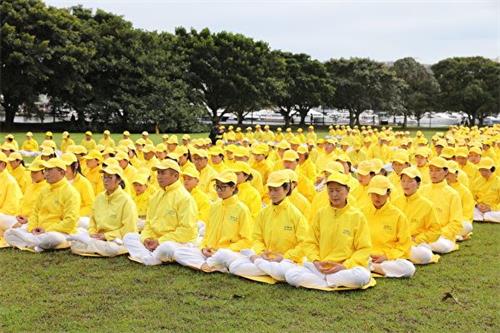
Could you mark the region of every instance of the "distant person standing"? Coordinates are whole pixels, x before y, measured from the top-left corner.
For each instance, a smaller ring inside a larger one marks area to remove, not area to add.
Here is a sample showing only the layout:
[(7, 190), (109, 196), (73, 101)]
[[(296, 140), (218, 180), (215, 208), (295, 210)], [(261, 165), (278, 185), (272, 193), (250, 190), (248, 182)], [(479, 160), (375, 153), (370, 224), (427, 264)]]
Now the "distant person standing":
[(220, 127), (218, 123), (212, 127), (212, 128), (209, 134), (209, 137), (212, 142), (213, 145), (215, 145), (217, 140), (221, 139), (222, 137), (223, 132)]

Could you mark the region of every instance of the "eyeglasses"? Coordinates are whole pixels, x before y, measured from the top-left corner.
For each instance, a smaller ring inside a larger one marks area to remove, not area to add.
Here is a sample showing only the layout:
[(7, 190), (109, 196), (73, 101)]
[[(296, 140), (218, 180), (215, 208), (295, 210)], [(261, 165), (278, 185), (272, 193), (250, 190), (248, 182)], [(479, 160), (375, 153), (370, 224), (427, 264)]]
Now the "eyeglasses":
[(214, 187), (215, 190), (217, 191), (221, 191), (221, 192), (226, 190), (226, 189), (230, 187), (229, 185), (219, 185), (215, 184)]

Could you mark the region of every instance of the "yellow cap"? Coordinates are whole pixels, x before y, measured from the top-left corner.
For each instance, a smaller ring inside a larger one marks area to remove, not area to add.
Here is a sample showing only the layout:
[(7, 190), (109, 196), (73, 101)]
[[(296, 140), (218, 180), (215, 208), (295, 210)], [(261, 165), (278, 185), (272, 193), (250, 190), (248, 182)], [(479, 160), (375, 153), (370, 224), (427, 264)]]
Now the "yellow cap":
[(285, 172), (288, 176), (290, 181), (298, 183), (298, 174), (293, 170), (289, 169), (285, 169), (281, 171)]
[(217, 180), (223, 183), (229, 183), (231, 182), (235, 184), (237, 183), (237, 177), (235, 173), (233, 171), (229, 170), (225, 170), (214, 177), (212, 180)]
[(182, 140), (190, 140), (191, 138), (192, 137), (188, 134), (184, 134), (182, 137)]
[(188, 153), (188, 151), (187, 147), (183, 146), (178, 146), (175, 151), (179, 156), (184, 155)]
[(252, 153), (258, 155), (265, 155), (269, 152), (268, 151), (267, 145), (263, 144), (258, 144), (252, 148)]
[(455, 149), (452, 147), (446, 146), (448, 147), (444, 147), (442, 151), (440, 156), (446, 159), (449, 159), (454, 157), (455, 155)]
[(370, 174), (373, 170), (372, 164), (370, 160), (364, 160), (359, 163), (357, 168), (356, 171), (359, 174), (365, 176)]
[(125, 136), (130, 136), (130, 132), (128, 131), (124, 131), (123, 134)]
[(8, 158), (6, 154), (2, 152), (0, 152), (0, 162), (8, 163)]
[(105, 135), (111, 135), (110, 131), (108, 130), (106, 130), (102, 133)]
[(418, 155), (428, 158), (430, 155), (430, 149), (426, 147), (418, 147), (415, 151), (415, 156)]
[(336, 158), (337, 161), (347, 162), (351, 163), (351, 160), (347, 154), (339, 154)]
[(150, 134), (146, 131), (143, 131), (141, 134), (144, 136), (148, 136)]
[(340, 162), (336, 161), (329, 161), (324, 167), (320, 168), (321, 173), (322, 172), (326, 172), (330, 173), (337, 172), (344, 173), (344, 167)]
[(411, 178), (414, 178), (419, 177), (421, 181), (423, 179), (422, 176), (421, 172), (419, 171), (417, 167), (413, 166), (405, 168), (401, 172), (401, 174), (404, 174)]
[(297, 153), (300, 154), (304, 154), (309, 153), (309, 151), (307, 147), (303, 146), (299, 146), (297, 150)]
[(42, 163), (42, 160), (34, 160), (29, 166), (27, 169), (27, 170), (32, 172), (36, 172), (44, 170), (44, 167)]
[(62, 159), (58, 158), (52, 158), (47, 161), (41, 161), (41, 165), (42, 164), (44, 168), (49, 169), (54, 168), (58, 168), (64, 170), (66, 170), (66, 165), (64, 161)]
[(235, 149), (234, 154), (234, 156), (239, 157), (249, 157), (249, 152), (245, 147), (239, 146)]
[(269, 174), (266, 186), (273, 187), (279, 187), (286, 183), (287, 183), (291, 180), (290, 179), (286, 171), (282, 170), (278, 171), (275, 171)]
[(466, 147), (458, 147), (455, 151), (455, 156), (458, 157), (462, 157), (467, 158), (468, 156), (468, 151)]
[(276, 147), (279, 149), (285, 149), (283, 150), (290, 149), (290, 145), (287, 141), (283, 140), (279, 142)]
[(178, 139), (176, 135), (173, 135), (169, 137), (167, 141), (167, 144), (178, 144)]
[(33, 133), (32, 132), (28, 132), (27, 131), (26, 136), (31, 137), (33, 136)]
[(123, 170), (122, 168), (116, 165), (108, 165), (108, 166), (104, 168), (99, 171), (100, 173), (104, 173), (112, 175), (118, 175), (122, 180), (124, 179)]
[(495, 167), (495, 163), (494, 162), (491, 158), (487, 157), (483, 157), (478, 164), (478, 169), (490, 169), (493, 167)]
[(475, 153), (479, 155), (483, 154), (482, 153), (482, 152), (481, 148), (474, 146), (475, 147), (471, 147), (469, 150), (469, 153)]
[(293, 150), (286, 150), (283, 156), (283, 161), (297, 161), (299, 158), (298, 153)]
[(90, 136), (92, 136), (93, 135), (91, 131), (87, 131), (86, 130), (85, 135)]
[(131, 184), (136, 183), (143, 185), (147, 185), (149, 180), (149, 176), (147, 172), (139, 172), (133, 176), (131, 180)]
[(233, 171), (236, 172), (242, 172), (248, 175), (251, 174), (251, 169), (248, 163), (242, 162), (243, 161), (239, 161), (235, 163), (234, 164), (232, 167)]
[(196, 155), (203, 158), (208, 158), (208, 154), (206, 150), (200, 149), (196, 149), (192, 151), (191, 155)]
[(108, 158), (104, 160), (103, 159), (102, 165), (103, 167), (112, 166), (119, 166), (119, 161), (114, 158)]
[(140, 138), (136, 140), (135, 143), (135, 144), (140, 145), (146, 145), (146, 141), (142, 138)]
[(83, 157), (86, 160), (96, 159), (100, 162), (102, 162), (103, 158), (101, 153), (99, 151), (95, 150), (90, 150), (87, 155)]
[(145, 145), (142, 151), (144, 152), (142, 153), (148, 153), (153, 152), (154, 154), (155, 150), (155, 146), (151, 144), (146, 144), (148, 145)]
[(298, 137), (294, 137), (290, 139), (289, 142), (292, 146), (293, 143), (293, 145), (297, 145), (301, 144), (301, 142), (299, 138)]
[(156, 164), (152, 169), (153, 171), (162, 170), (171, 169), (180, 173), (181, 170), (180, 169), (179, 164), (174, 161), (170, 159), (165, 159)]
[(75, 154), (71, 153), (72, 152), (67, 152), (62, 155), (61, 158), (65, 163), (68, 167), (69, 166), (74, 163), (77, 162), (77, 158), (76, 158)]
[(327, 180), (327, 183), (334, 182), (338, 183), (345, 186), (350, 187), (349, 184), (349, 176), (343, 173), (334, 171), (334, 172), (331, 173)]
[(220, 147), (216, 146), (209, 149), (208, 154), (208, 155), (212, 156), (223, 155), (224, 153), (223, 149)]
[(435, 157), (430, 160), (429, 165), (432, 165), (439, 168), (447, 168), (447, 162), (444, 158), (440, 157)]
[(454, 174), (458, 172), (459, 170), (459, 166), (457, 162), (450, 160), (449, 162), (448, 160), (447, 167), (449, 172)]
[(2, 150), (5, 150), (16, 151), (16, 147), (13, 144), (9, 143), (4, 143), (1, 147)]
[(18, 152), (14, 152), (9, 155), (8, 160), (10, 162), (17, 160), (21, 160), (21, 161), (23, 160), (23, 156)]
[(395, 152), (394, 153), (391, 161), (396, 162), (403, 163), (401, 164), (408, 163), (409, 163), (409, 156), (407, 151), (403, 150), (399, 150)]
[(43, 148), (41, 152), (41, 156), (50, 156), (54, 154), (54, 150), (52, 148), (46, 147), (48, 148)]
[(124, 160), (129, 161), (130, 159), (128, 154), (122, 151), (120, 151), (115, 155), (115, 159), (119, 161), (122, 160)]
[(386, 195), (388, 190), (392, 189), (392, 185), (390, 181), (387, 177), (380, 175), (376, 175), (378, 176), (373, 177), (370, 182), (368, 188), (368, 193), (373, 193), (381, 195)]
[(49, 136), (52, 137), (53, 135), (54, 134), (50, 131), (47, 131), (45, 134), (45, 136)]
[(199, 179), (200, 174), (199, 173), (195, 167), (191, 165), (187, 166), (182, 172), (182, 175), (186, 175), (191, 177)]

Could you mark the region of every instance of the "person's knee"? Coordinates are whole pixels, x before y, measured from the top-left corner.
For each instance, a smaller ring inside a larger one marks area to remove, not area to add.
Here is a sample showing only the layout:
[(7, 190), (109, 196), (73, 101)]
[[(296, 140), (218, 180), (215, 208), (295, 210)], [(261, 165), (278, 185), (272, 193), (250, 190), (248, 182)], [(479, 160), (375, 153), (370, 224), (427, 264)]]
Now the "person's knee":
[(402, 273), (402, 277), (412, 277), (415, 273), (416, 269), (415, 267), (410, 261), (406, 260), (401, 260), (400, 259), (399, 264), (401, 267)]
[(289, 269), (285, 274), (285, 279), (287, 283), (293, 286), (298, 287), (301, 285), (301, 275), (302, 277), (301, 269), (299, 268), (291, 268), (293, 269)]
[(411, 254), (411, 261), (418, 264), (425, 264), (429, 263), (432, 259), (433, 254), (431, 250), (426, 248), (422, 246), (415, 246), (417, 247), (412, 247)]
[(360, 267), (351, 268), (353, 279), (352, 283), (358, 287), (362, 287), (369, 283), (371, 276), (370, 272), (367, 269)]

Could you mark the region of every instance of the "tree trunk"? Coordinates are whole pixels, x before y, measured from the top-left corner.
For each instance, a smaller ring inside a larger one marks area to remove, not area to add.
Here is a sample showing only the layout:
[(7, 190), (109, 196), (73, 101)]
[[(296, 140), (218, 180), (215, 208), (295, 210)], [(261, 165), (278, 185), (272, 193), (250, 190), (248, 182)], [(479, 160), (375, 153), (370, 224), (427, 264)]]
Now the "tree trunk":
[(355, 112), (355, 125), (360, 125), (360, 121), (359, 119), (361, 112)]
[(19, 103), (13, 100), (8, 98), (8, 96), (4, 96), (4, 101), (3, 105), (5, 110), (5, 129), (7, 130), (12, 128), (14, 123), (15, 116), (19, 108)]
[(404, 115), (403, 128), (406, 128), (407, 126), (407, 113), (404, 113)]
[(242, 111), (237, 111), (237, 118), (238, 124), (236, 125), (241, 126), (243, 125), (244, 114), (243, 116), (244, 112)]
[(299, 110), (300, 117), (300, 121), (299, 125), (301, 126), (305, 126), (305, 118), (307, 117), (309, 110), (305, 111), (307, 110), (301, 110), (300, 112)]
[(356, 111), (354, 110), (349, 110), (349, 124), (351, 127), (354, 126), (355, 116)]

